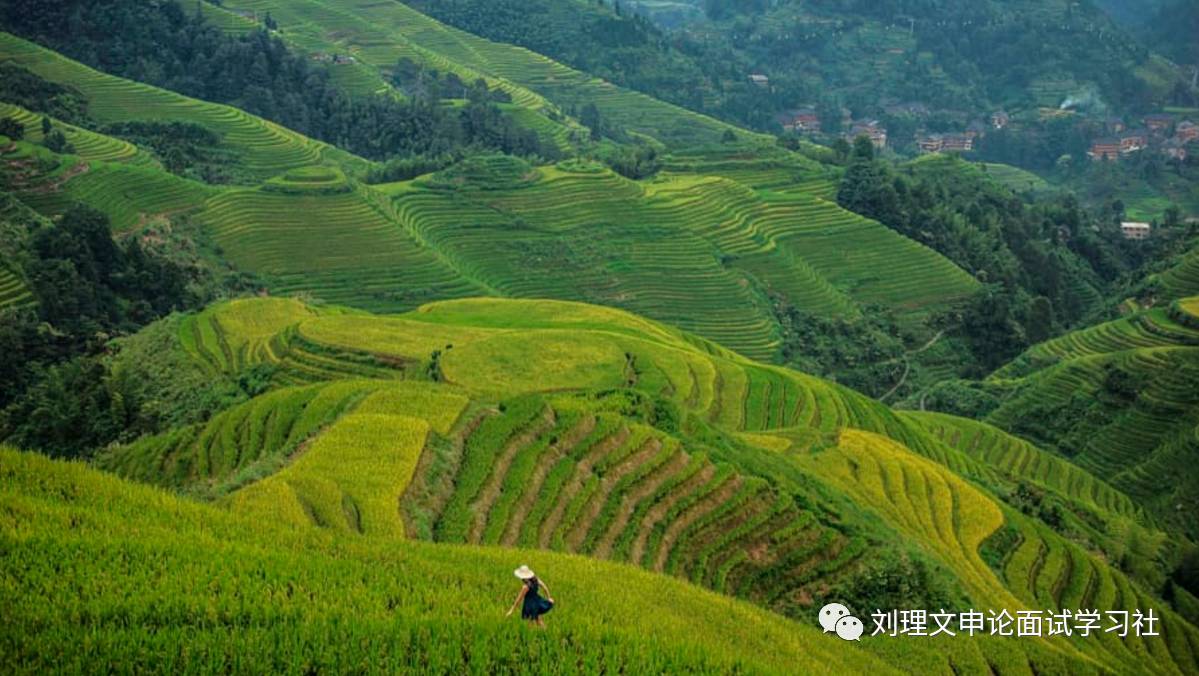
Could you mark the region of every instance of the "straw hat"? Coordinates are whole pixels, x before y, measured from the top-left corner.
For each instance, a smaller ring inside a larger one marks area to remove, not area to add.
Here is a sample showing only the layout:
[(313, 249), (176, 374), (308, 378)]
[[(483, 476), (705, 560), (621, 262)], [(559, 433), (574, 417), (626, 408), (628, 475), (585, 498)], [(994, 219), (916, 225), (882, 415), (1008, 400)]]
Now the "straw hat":
[(523, 565), (514, 571), (514, 575), (520, 579), (525, 580), (535, 577), (534, 573), (527, 565)]

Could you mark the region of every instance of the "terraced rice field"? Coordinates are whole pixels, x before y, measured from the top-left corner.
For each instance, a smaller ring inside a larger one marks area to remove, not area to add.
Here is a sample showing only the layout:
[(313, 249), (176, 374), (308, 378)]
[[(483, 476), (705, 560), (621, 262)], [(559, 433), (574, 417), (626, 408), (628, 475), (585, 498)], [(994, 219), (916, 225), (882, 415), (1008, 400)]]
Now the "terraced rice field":
[(611, 415), (555, 408), (535, 396), (512, 404), (501, 414), (485, 416), (458, 442), (462, 454), (452, 480), (440, 483), (449, 494), (431, 492), (419, 476), (405, 497), (408, 508), (435, 512), (433, 531), (438, 541), (555, 549), (633, 563), (658, 572), (664, 572), (780, 610), (794, 606), (809, 585), (836, 580), (863, 552), (863, 543), (818, 523), (812, 513), (798, 510), (793, 497), (780, 494), (763, 481), (740, 474), (730, 466), (714, 464), (702, 453), (686, 451), (677, 440)]
[(13, 271), (0, 265), (0, 311), (32, 305), (36, 302), (23, 279)]
[(139, 166), (133, 163), (84, 160), (72, 155), (57, 155), (41, 147), (21, 141), (0, 156), (0, 174), (7, 189), (18, 195), (22, 202), (46, 216), (55, 216), (65, 212), (76, 202), (82, 202), (108, 215), (114, 231), (123, 232), (135, 229), (154, 217), (193, 211), (199, 208), (215, 189), (195, 181), (180, 178), (151, 166)]
[(903, 414), (916, 420), (926, 429), (951, 446), (957, 448), (1014, 478), (1031, 480), (1080, 502), (1092, 505), (1104, 511), (1131, 518), (1143, 518), (1142, 512), (1129, 497), (1094, 475), (1059, 457), (1041, 450), (1024, 440), (1008, 434), (997, 428), (969, 419), (935, 413), (920, 413), (912, 412)]
[[(579, 670), (786, 674), (798, 669), (834, 668), (882, 675), (902, 672), (865, 650), (850, 649), (806, 623), (792, 622), (753, 606), (627, 567), (550, 553), (522, 552), (516, 557), (546, 572), (563, 604), (554, 612), (555, 637), (502, 621), (502, 605), (510, 593), (513, 551), (494, 548), (460, 548), (289, 524), (284, 513), (241, 514), (119, 479), (85, 467), (3, 449), (0, 453), (0, 502), (20, 511), (21, 519), (0, 522), (7, 585), (0, 592), (8, 629), (0, 638), (0, 657), (7, 671), (57, 672), (99, 663), (130, 664), (144, 660), (174, 671), (212, 671), (235, 662), (318, 665), (336, 673), (367, 664), (387, 672), (455, 672), (467, 664), (486, 672), (503, 671), (516, 662), (576, 665)], [(95, 618), (120, 608), (133, 614), (126, 623), (102, 622), (80, 641), (78, 623), (65, 619), (65, 609)], [(621, 580), (620, 593), (611, 593), (613, 580)]]
[[(621, 311), (550, 301), (482, 300), (437, 303), (400, 317), (389, 318), (351, 315), (316, 317), (298, 324), (296, 337), (325, 349), (363, 351), (388, 359), (423, 361), (435, 350), (446, 350), (439, 363), (446, 381), (488, 396), (505, 396), (548, 389), (567, 390), (628, 386), (668, 398), (712, 423), (731, 430), (756, 430), (804, 427), (830, 432), (848, 425), (880, 430), (903, 437), (913, 429), (885, 408), (849, 390), (792, 371), (756, 364), (689, 337), (662, 331), (638, 336), (587, 327), (605, 317), (630, 317)], [(511, 320), (526, 307), (554, 307), (563, 317), (549, 321), (534, 316), (523, 322)], [(488, 328), (501, 319), (507, 320), (503, 328)], [(578, 316), (577, 323), (565, 321)]]
[(1174, 266), (1155, 276), (1155, 279), (1159, 281), (1166, 298), (1183, 298), (1199, 294), (1199, 245), (1189, 252)]
[(388, 187), (401, 221), (423, 242), (440, 253), (459, 270), (504, 295), (518, 297), (553, 297), (614, 305), (683, 327), (755, 358), (769, 358), (778, 347), (777, 327), (763, 291), (767, 287), (785, 294), (796, 305), (813, 312), (853, 315), (864, 303), (890, 303), (913, 316), (967, 297), (978, 287), (972, 278), (943, 257), (875, 222), (858, 217), (824, 200), (801, 194), (763, 196), (733, 180), (678, 176), (641, 185), (608, 172), (580, 173), (564, 168), (542, 168), (540, 180), (516, 188), (449, 191), (424, 187), (420, 182)]
[[(149, 155), (140, 151), (136, 146), (120, 139), (97, 133), (68, 124), (52, 118), (52, 123), (55, 130), (62, 132), (67, 141), (75, 148), (74, 153), (83, 159), (113, 162), (124, 162), (145, 166), (156, 166), (157, 162)], [(0, 102), (0, 119), (7, 118), (20, 122), (25, 128), (24, 141), (39, 143), (43, 141), (41, 122), (44, 116), (9, 103)]]
[(75, 88), (87, 98), (87, 113), (100, 123), (149, 119), (165, 122), (178, 121), (198, 124), (218, 134), (222, 140), (222, 146), (238, 154), (239, 165), (246, 175), (262, 180), (294, 168), (328, 161), (341, 164), (354, 171), (363, 171), (368, 165), (366, 161), (231, 107), (199, 101), (157, 88), (104, 74), (9, 34), (0, 33), (0, 59), (10, 60), (51, 81)]
[[(844, 389), (789, 371), (755, 364), (704, 340), (619, 310), (564, 302), (481, 299), (439, 302), (401, 316), (379, 317), (333, 309), (312, 309), (294, 300), (250, 299), (215, 306), (180, 330), (192, 355), (226, 371), (269, 360), (288, 372), (288, 352), (295, 344), (325, 359), (323, 374), (338, 383), (276, 390), (220, 415), (202, 427), (117, 450), (109, 463), (132, 474), (172, 466), (176, 480), (201, 494), (222, 495), (275, 466), (286, 465), (271, 477), (235, 491), (221, 503), (260, 521), (375, 538), (405, 535), (449, 543), (526, 548), (520, 558), (537, 565), (535, 550), (558, 550), (640, 565), (789, 614), (808, 615), (813, 597), (871, 565), (871, 534), (885, 532), (923, 550), (980, 607), (1029, 609), (1092, 600), (1102, 608), (1156, 607), (1169, 639), (1140, 642), (1106, 638), (1005, 642), (981, 640), (915, 648), (907, 657), (933, 669), (983, 665), (1040, 672), (1069, 671), (1084, 654), (1127, 671), (1149, 657), (1169, 670), (1191, 671), (1196, 632), (1102, 561), (1015, 512), (961, 475), (989, 486), (1006, 465), (1120, 510), (1104, 491), (1044, 460), (989, 460), (980, 440), (968, 453), (938, 442), (916, 422)], [(596, 392), (627, 389), (668, 397), (689, 413), (758, 446), (754, 449), (712, 449), (621, 415)], [(416, 363), (413, 375), (437, 372), (441, 383), (399, 383), (335, 375), (364, 354), (385, 364)], [(809, 508), (813, 481), (849, 499), (841, 509)], [(979, 553), (1002, 526), (1018, 530), (991, 567)], [(440, 351), (437, 369), (428, 369), (433, 351)]]
[(210, 227), (215, 242), (223, 248), (226, 257), (238, 267), (262, 275), (276, 294), (302, 294), (313, 299), (379, 311), (406, 310), (429, 300), (478, 294), (480, 289), (411, 238), (395, 222), (388, 203), (363, 186), (353, 191), (336, 194), (300, 194), (276, 192), (268, 189), (226, 191), (209, 200), (198, 218)]
[[(1006, 517), (1019, 534), (1002, 554), (998, 572), (1000, 578), (1024, 603), (1033, 608), (1106, 609), (1160, 609), (1163, 604), (1137, 587), (1124, 575), (1078, 545), (1063, 538), (1041, 523), (1009, 511)], [(1136, 671), (1151, 663), (1156, 670), (1180, 673), (1192, 673), (1199, 668), (1195, 655), (1199, 632), (1169, 610), (1161, 613), (1161, 638), (1120, 637), (1110, 633), (1094, 635), (1084, 640), (1093, 644), (1081, 646), (1119, 670)]]
[[(1177, 472), (1193, 464), (1188, 460), (1199, 447), (1199, 391), (1193, 385), (1199, 381), (1199, 330), (1191, 327), (1181, 304), (1172, 309), (1157, 308), (1064, 336), (1036, 347), (994, 375), (991, 382), (1006, 387), (1016, 387), (1015, 393), (988, 417), (988, 422), (1070, 456), (1073, 462), (1133, 497), (1161, 518), (1187, 529), (1194, 525), (1180, 516), (1199, 494), (1199, 478), (1192, 472)], [(1085, 402), (1092, 417), (1083, 419), (1077, 411)], [(1059, 422), (1048, 430), (1041, 421), (1048, 417)], [(1084, 424), (1086, 434), (1074, 434), (1069, 430)], [(1161, 481), (1164, 476), (1176, 477), (1166, 485)]]
[(1145, 349), (1181, 346), (1199, 347), (1199, 330), (1177, 322), (1165, 308), (1156, 308), (1124, 318), (1076, 331), (1035, 346), (1008, 365), (996, 372), (992, 378), (1001, 379), (1024, 376), (1052, 365), (1082, 358)]
[[(1014, 513), (951, 472), (878, 435), (848, 429), (841, 434), (839, 446), (808, 461), (811, 470), (834, 483), (859, 503), (876, 511), (880, 517), (949, 566), (963, 582), (975, 602), (997, 608), (1059, 609), (1063, 608), (1142, 609), (1154, 607), (1162, 617), (1162, 635), (1175, 634), (1167, 640), (1120, 638), (1112, 634), (1084, 639), (1076, 636), (1071, 647), (1120, 665), (1118, 669), (1137, 671), (1152, 663), (1154, 668), (1187, 673), (1196, 669), (1194, 648), (1199, 632), (1171, 611), (1161, 611), (1162, 604), (1131, 584), (1123, 574), (1114, 571), (1102, 561), (1039, 523)], [(1002, 557), (998, 575), (980, 558), (979, 549), (1006, 521), (1020, 533)]]
[(1040, 192), (1050, 189), (1051, 185), (1044, 179), (1033, 173), (1011, 165), (992, 163), (980, 163), (980, 168), (991, 178), (1018, 193), (1031, 192)]
[[(512, 94), (515, 104), (536, 110), (540, 109), (578, 107), (593, 101), (605, 119), (623, 128), (649, 135), (674, 146), (716, 142), (731, 126), (592, 77), (520, 47), (492, 42), (444, 25), (400, 3), (353, 0), (238, 0), (224, 3), (227, 8), (271, 12), (287, 33), (300, 32), (331, 42), (378, 68), (389, 68), (400, 58), (406, 56), (446, 71), (457, 72), (468, 83), (481, 75)], [(743, 137), (752, 134), (738, 130)]]

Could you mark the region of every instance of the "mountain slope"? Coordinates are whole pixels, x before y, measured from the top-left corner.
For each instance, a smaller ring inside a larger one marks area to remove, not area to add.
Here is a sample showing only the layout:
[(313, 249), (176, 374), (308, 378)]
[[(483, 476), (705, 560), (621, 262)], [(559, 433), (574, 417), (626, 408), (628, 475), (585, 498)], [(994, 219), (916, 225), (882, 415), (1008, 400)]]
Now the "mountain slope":
[[(0, 519), (1, 563), (8, 581), (2, 593), (10, 625), (1, 640), (6, 672), (85, 669), (98, 661), (184, 671), (309, 667), (337, 671), (359, 669), (452, 671), (467, 663), (491, 671), (535, 663), (567, 669), (746, 670), (765, 673), (789, 673), (799, 665), (890, 672), (893, 667), (859, 650), (846, 650), (840, 640), (741, 603), (625, 567), (561, 555), (482, 548), (453, 548), (384, 539), (377, 542), (233, 514), (217, 507), (201, 505), (71, 464), (0, 449), (0, 503), (8, 517)], [(553, 635), (503, 624), (514, 559), (545, 571), (562, 603), (553, 616)], [(59, 564), (53, 575), (39, 563), (49, 556)], [(88, 627), (90, 641), (75, 640), (81, 625)], [(602, 593), (617, 579), (624, 594)], [(110, 575), (124, 582), (118, 590), (102, 581)]]
[[(667, 173), (653, 181), (631, 181), (585, 161), (535, 169), (514, 158), (482, 156), (413, 182), (368, 186), (355, 180), (371, 163), (288, 131), (288, 144), (315, 151), (279, 160), (286, 169), (253, 189), (213, 188), (142, 164), (141, 150), (112, 164), (63, 156), (25, 142), (7, 155), (7, 185), (46, 215), (61, 213), (76, 199), (106, 212), (118, 230), (128, 231), (155, 217), (187, 212), (204, 225), (228, 262), (263, 279), (275, 293), (303, 293), (317, 299), (380, 311), (403, 310), (433, 300), (486, 293), (519, 297), (553, 297), (613, 304), (678, 324), (755, 357), (772, 358), (779, 351), (781, 328), (773, 304), (777, 295), (804, 311), (859, 316), (872, 305), (887, 305), (919, 334), (924, 317), (961, 302), (979, 290), (978, 282), (937, 253), (827, 201), (835, 175), (828, 167), (786, 150), (743, 143), (708, 146), (665, 156)], [(233, 169), (257, 181), (266, 178), (258, 156), (276, 153), (248, 131), (234, 133), (216, 112), (227, 109), (98, 73), (9, 35), (1, 45), (31, 70), (81, 93), (86, 112), (99, 121), (135, 123), (145, 111), (169, 103), (167, 118), (197, 124), (216, 133)], [(89, 132), (90, 147), (129, 147), (121, 141)], [(106, 103), (107, 90), (121, 90), (125, 107), (117, 111)], [(265, 121), (239, 113), (249, 129), (280, 129)], [(904, 251), (902, 265), (892, 262), (895, 251)], [(46, 159), (28, 163), (23, 152)]]
[[(564, 302), (467, 300), (433, 304), (403, 316), (381, 317), (305, 307), (293, 301), (256, 299), (215, 306), (179, 335), (182, 348), (220, 373), (272, 366), (277, 385), (309, 379), (326, 385), (279, 389), (218, 416), (207, 424), (110, 450), (99, 462), (127, 475), (221, 498), (222, 503), (265, 519), (383, 538), (398, 532), (447, 543), (536, 546), (638, 563), (802, 619), (828, 598), (846, 598), (861, 606), (920, 603), (1018, 608), (1068, 602), (1155, 603), (1138, 585), (1050, 528), (1004, 504), (1000, 475), (928, 434), (922, 426), (850, 391), (791, 371), (756, 364), (700, 339), (619, 311)], [(1195, 631), (1171, 614), (1164, 619), (1184, 643), (1138, 647), (1115, 640), (1026, 643), (960, 642), (945, 654), (914, 647), (901, 652), (904, 660), (954, 665), (990, 663), (1008, 668), (1088, 670), (1091, 660), (1136, 671), (1139, 651), (1149, 649), (1185, 673), (1193, 660), (1185, 641)], [(1040, 562), (1000, 549), (1001, 567), (982, 557), (992, 536), (1010, 530), (1054, 558)], [(910, 577), (906, 592), (864, 583), (878, 574)], [(365, 451), (381, 444), (393, 449), (403, 440), (402, 458)], [(439, 383), (396, 383), (395, 378), (431, 377)]]

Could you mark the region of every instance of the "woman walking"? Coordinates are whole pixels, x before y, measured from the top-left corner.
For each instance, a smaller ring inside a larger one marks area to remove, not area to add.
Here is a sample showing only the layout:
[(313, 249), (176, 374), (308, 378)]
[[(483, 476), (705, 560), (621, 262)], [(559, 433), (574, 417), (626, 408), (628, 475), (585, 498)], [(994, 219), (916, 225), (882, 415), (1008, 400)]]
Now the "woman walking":
[[(514, 571), (515, 576), (523, 582), (522, 587), (506, 616), (510, 616), (523, 601), (522, 612), (522, 619), (529, 621), (540, 628), (545, 628), (541, 616), (549, 612), (554, 606), (554, 602), (547, 586), (537, 578), (533, 571), (527, 565), (523, 565)], [(544, 598), (540, 595), (541, 588), (545, 589), (546, 594)]]

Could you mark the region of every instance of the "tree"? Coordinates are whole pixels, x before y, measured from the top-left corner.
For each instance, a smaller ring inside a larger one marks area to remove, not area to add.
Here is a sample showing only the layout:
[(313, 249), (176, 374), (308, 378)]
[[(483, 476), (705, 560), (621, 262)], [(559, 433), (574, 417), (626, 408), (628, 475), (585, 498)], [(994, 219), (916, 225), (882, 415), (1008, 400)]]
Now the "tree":
[(14, 141), (19, 141), (23, 139), (25, 131), (24, 125), (14, 118), (5, 118), (0, 121), (0, 136), (5, 136)]
[(48, 116), (43, 116), (41, 120), (41, 130), (44, 137), (50, 134), (53, 127), (52, 123)]
[(588, 102), (583, 108), (580, 114), (580, 123), (591, 130), (591, 135), (593, 140), (597, 140), (602, 137), (603, 131), (601, 114), (594, 102)]
[(1031, 344), (1035, 344), (1045, 341), (1052, 335), (1053, 321), (1053, 309), (1051, 301), (1043, 296), (1037, 296), (1030, 305), (1028, 320), (1025, 327), (1028, 339)]

